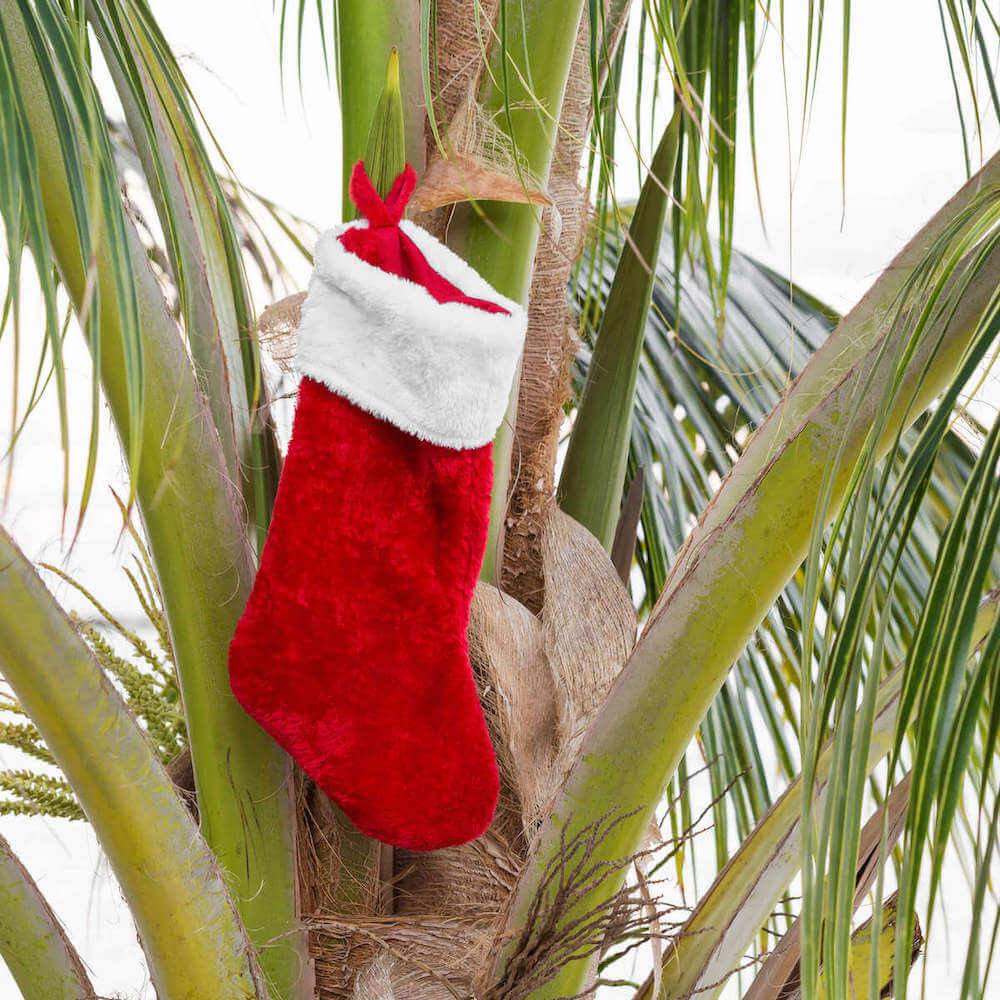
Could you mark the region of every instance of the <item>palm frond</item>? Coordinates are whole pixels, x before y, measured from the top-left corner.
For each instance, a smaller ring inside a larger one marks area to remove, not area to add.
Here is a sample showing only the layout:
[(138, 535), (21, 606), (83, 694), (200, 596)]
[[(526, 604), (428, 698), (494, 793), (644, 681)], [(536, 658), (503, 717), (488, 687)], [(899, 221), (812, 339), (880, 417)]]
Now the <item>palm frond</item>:
[(988, 4), (970, 0), (938, 0), (942, 37), (952, 81), (967, 173), (971, 172), (983, 155), (982, 140), (986, 105), (990, 107), (994, 119), (1000, 119), (1000, 98), (994, 66), (996, 57), (987, 49), (990, 44), (995, 46), (1000, 24)]
[(233, 480), (242, 481), (252, 521), (262, 534), (269, 520), (280, 462), (267, 412), (255, 333), (256, 327), (237, 229), (221, 180), (200, 131), (195, 107), (182, 72), (144, 0), (117, 0), (91, 4), (88, 16), (121, 100), (135, 153), (157, 211), (173, 281), (179, 295), (181, 316), (202, 390), (210, 408)]
[(292, 34), (294, 31), (294, 49), (297, 78), (300, 85), (302, 81), (302, 65), (307, 28), (314, 30), (325, 69), (329, 77), (331, 63), (336, 52), (337, 28), (337, 4), (335, 0), (328, 5), (322, 0), (298, 0), (294, 5), (288, 0), (273, 0), (272, 6), (279, 19), (278, 34), (279, 60), (283, 70)]
[(563, 466), (557, 497), (561, 508), (594, 534), (610, 552), (627, 465), (637, 375), (656, 276), (655, 262), (658, 256), (667, 204), (667, 185), (674, 171), (680, 122), (679, 109), (665, 130), (630, 223), (627, 246), (615, 271), (612, 287), (603, 306), (594, 355), (580, 399)]
[[(796, 70), (786, 60), (785, 52), (799, 52), (802, 105), (785, 109), (804, 142), (821, 67), (829, 62), (829, 72), (840, 71), (840, 160), (842, 191), (846, 191), (846, 152), (850, 121), (848, 104), (852, 2), (845, 0), (840, 11), (840, 51), (832, 48), (825, 0), (809, 0), (793, 19), (784, 2), (749, 3), (744, 0), (711, 0), (695, 4), (666, 0), (640, 0), (632, 17), (636, 91), (633, 107), (623, 101), (631, 82), (622, 74), (621, 51), (605, 76), (592, 73), (595, 108), (588, 181), (600, 217), (612, 217), (619, 212), (615, 195), (616, 151), (628, 144), (643, 161), (648, 154), (649, 137), (658, 134), (657, 122), (666, 119), (662, 104), (677, 99), (686, 112), (673, 188), (675, 206), (671, 223), (674, 249), (673, 272), (677, 276), (686, 257), (705, 271), (712, 309), (721, 322), (727, 304), (725, 294), (733, 257), (732, 244), (740, 122), (745, 122), (755, 185), (758, 189), (755, 73), (768, 33), (777, 39), (786, 76)], [(1000, 115), (1000, 99), (990, 47), (996, 45), (1000, 24), (987, 5), (971, 0), (939, 0), (943, 44), (952, 76), (967, 170), (970, 174), (981, 158), (987, 102), (995, 121)], [(591, 3), (591, 25), (600, 24), (603, 5)], [(636, 156), (619, 157), (630, 171)]]
[[(997, 684), (1000, 632), (994, 628), (970, 670), (971, 630), (980, 600), (995, 578), (1000, 509), (996, 470), (1000, 448), (1000, 422), (990, 427), (955, 506), (940, 533), (929, 575), (918, 581), (903, 580), (904, 555), (918, 545), (916, 527), (942, 442), (946, 438), (963, 388), (971, 383), (1000, 331), (1000, 297), (990, 296), (956, 375), (908, 449), (895, 434), (888, 463), (878, 465), (876, 443), (885, 436), (892, 413), (911, 408), (913, 389), (902, 389), (897, 378), (882, 391), (876, 418), (842, 504), (831, 504), (831, 487), (825, 484), (819, 511), (835, 513), (832, 533), (814, 530), (806, 565), (807, 636), (817, 623), (818, 594), (829, 585), (843, 597), (844, 611), (837, 622), (827, 617), (816, 662), (804, 645), (801, 674), (803, 767), (807, 789), (816, 786), (811, 771), (818, 743), (846, 711), (872, 711), (888, 635), (903, 609), (920, 612), (907, 649), (893, 765), (907, 758), (914, 775), (899, 876), (902, 931), (894, 958), (898, 995), (904, 997), (920, 875), (929, 857), (931, 891), (924, 926), (930, 934), (944, 856), (967, 780), (976, 774), (971, 750), (978, 731), (994, 732), (995, 707), (985, 697)], [(806, 796), (802, 825), (809, 835), (804, 853), (803, 962), (804, 996), (815, 995), (821, 964), (830, 989), (837, 995), (846, 989), (850, 935), (850, 908), (847, 874), (858, 857), (856, 826), (866, 795), (866, 776), (859, 765), (868, 738), (837, 724), (835, 742), (839, 765), (834, 769), (823, 808), (815, 810)], [(892, 365), (905, 365), (922, 338), (934, 339), (933, 326), (948, 321), (969, 298), (969, 285), (1000, 249), (998, 192), (985, 189), (932, 242), (895, 302), (890, 321), (904, 333), (886, 353)], [(996, 761), (995, 737), (978, 747), (984, 771)], [(828, 471), (828, 484), (838, 475), (839, 454)], [(969, 955), (981, 947), (978, 940), (969, 942)], [(980, 819), (987, 804), (980, 795)]]
[[(15, 355), (19, 353), (17, 313), (21, 283), (21, 262), (26, 250), (32, 255), (45, 306), (45, 342), (42, 350), (49, 354), (58, 401), (64, 464), (64, 506), (68, 502), (69, 435), (62, 347), (63, 328), (57, 310), (58, 282), (48, 217), (47, 174), (39, 165), (36, 136), (26, 110), (27, 97), (15, 69), (14, 45), (28, 45), (41, 70), (39, 83), (51, 108), (55, 142), (68, 179), (75, 246), (66, 249), (80, 259), (86, 291), (79, 319), (87, 334), (95, 363), (86, 469), (81, 492), (80, 517), (86, 511), (94, 478), (97, 448), (99, 394), (96, 375), (101, 349), (99, 318), (103, 309), (115, 312), (123, 333), (122, 356), (124, 385), (131, 417), (125, 448), (131, 466), (137, 467), (142, 437), (142, 396), (143, 353), (138, 330), (138, 310), (134, 274), (126, 237), (128, 222), (119, 192), (118, 175), (101, 99), (93, 82), (85, 27), (73, 8), (50, 0), (8, 0), (5, 21), (17, 13), (23, 25), (23, 35), (16, 35), (6, 27), (0, 34), (0, 142), (4, 163), (0, 185), (0, 214), (4, 221), (9, 265), (4, 318), (14, 316)], [(103, 295), (94, 276), (96, 247), (102, 246), (113, 295)]]
[[(630, 463), (633, 471), (643, 467), (647, 483), (637, 555), (641, 584), (635, 580), (640, 607), (650, 608), (660, 593), (667, 571), (698, 513), (708, 502), (746, 440), (836, 324), (836, 314), (774, 272), (734, 252), (724, 328), (718, 335), (708, 277), (695, 266), (682, 278), (680, 312), (675, 309), (673, 273), (663, 256), (640, 369)], [(843, 568), (853, 535), (834, 531), (829, 539), (823, 580), (811, 597), (805, 576), (795, 575), (743, 654), (698, 731), (704, 758), (719, 762), (713, 780), (719, 788), (732, 782), (732, 794), (715, 805), (716, 855), (719, 868), (772, 801), (762, 759), (776, 759), (790, 779), (797, 753), (788, 738), (797, 731), (803, 649), (827, 649), (851, 615), (840, 608), (844, 593)], [(955, 515), (979, 457), (947, 421), (938, 433), (936, 459), (927, 470), (922, 501), (911, 509), (907, 538), (893, 547), (892, 558), (874, 563), (872, 584), (880, 595), (894, 594), (880, 626), (862, 629), (858, 666), (876, 679), (881, 656), (899, 659), (914, 644), (919, 607), (940, 608), (927, 600), (940, 538)], [(980, 666), (954, 713), (963, 723), (965, 764), (978, 721), (980, 772), (993, 753), (983, 709), (982, 691), (997, 684), (988, 667)], [(938, 422), (925, 415), (898, 443), (881, 487), (868, 483), (872, 503), (903, 488), (907, 463), (922, 455), (921, 437), (951, 411), (946, 400)], [(951, 784), (943, 791), (952, 813), (939, 816), (932, 853), (937, 874), (948, 838), (962, 833), (950, 823), (962, 785), (956, 756), (963, 745), (934, 734), (917, 734), (914, 742), (949, 753)], [(830, 848), (837, 853), (840, 920), (835, 925), (842, 950), (848, 945), (850, 926), (846, 887), (856, 848), (849, 836)], [(832, 804), (825, 815), (829, 830), (858, 830), (865, 772), (858, 769), (851, 778), (852, 807), (846, 823)], [(687, 784), (678, 779), (675, 825), (691, 814)], [(1000, 568), (994, 547), (980, 537), (978, 543), (994, 575)], [(577, 287), (577, 301), (600, 313), (590, 288)], [(829, 951), (823, 967), (840, 980), (844, 967)], [(864, 751), (844, 739), (841, 772), (852, 752), (856, 762)], [(811, 733), (813, 739), (827, 739), (836, 720), (831, 717)], [(972, 584), (963, 608), (974, 607), (982, 593)], [(814, 643), (802, 642), (802, 622), (813, 629)], [(847, 691), (836, 719), (854, 702)], [(985, 846), (977, 834), (973, 852), (981, 857)], [(606, 257), (604, 291), (612, 273)], [(812, 620), (802, 617), (805, 607), (814, 607)], [(772, 746), (765, 751), (760, 744), (765, 733)], [(619, 242), (610, 242), (612, 260)], [(820, 662), (812, 653), (810, 670)], [(909, 857), (921, 856), (914, 844)], [(589, 361), (583, 352), (581, 373)]]
[[(894, 472), (899, 436), (943, 393), (920, 433), (895, 490), (916, 520), (915, 496), (922, 497), (951, 416), (952, 405), (993, 339), (994, 300), (998, 267), (997, 190), (988, 181), (1000, 167), (995, 157), (914, 239), (814, 356), (781, 402), (755, 432), (688, 537), (642, 635), (593, 724), (538, 836), (540, 846), (520, 881), (508, 920), (517, 921), (562, 823), (581, 824), (615, 806), (645, 805), (604, 849), (615, 857), (636, 849), (651, 808), (658, 801), (734, 664), (775, 601), (805, 560), (807, 609), (801, 634), (803, 675), (831, 645), (815, 643), (815, 616), (832, 562), (815, 557), (816, 539), (836, 539), (849, 523), (836, 514), (844, 498), (864, 497), (866, 505)], [(892, 584), (902, 560), (894, 548), (870, 561), (870, 588), (887, 569)], [(856, 647), (883, 662), (884, 628)], [(580, 982), (581, 966), (564, 969), (558, 985), (567, 988)], [(811, 688), (802, 680), (802, 719), (812, 718)], [(915, 285), (919, 291), (893, 322), (900, 294)], [(889, 452), (878, 481), (864, 469)], [(834, 623), (830, 626), (859, 635), (856, 622)], [(808, 755), (803, 764), (805, 787), (812, 789)], [(628, 790), (614, 775), (630, 774)], [(852, 572), (860, 562), (853, 555), (847, 566)], [(816, 746), (811, 733), (805, 749)]]
[[(648, 612), (660, 595), (669, 569), (695, 521), (751, 435), (836, 325), (837, 314), (772, 270), (734, 250), (727, 292), (726, 320), (719, 336), (709, 276), (699, 264), (684, 268), (678, 305), (669, 240), (664, 239), (639, 371), (630, 456), (630, 471), (644, 470), (645, 492), (633, 585), (639, 611)], [(732, 794), (719, 802), (714, 815), (719, 867), (769, 807), (774, 797), (763, 760), (777, 760), (783, 777), (790, 781), (798, 771), (798, 683), (804, 577), (795, 575), (747, 647), (699, 731), (703, 758), (717, 762), (712, 776), (719, 788), (733, 784)], [(919, 511), (911, 545), (903, 552), (901, 577), (915, 595), (926, 587), (938, 539), (976, 457), (957, 432), (947, 434), (929, 486), (930, 501)], [(587, 310), (584, 342), (592, 343), (623, 239), (609, 231), (599, 288), (581, 278), (574, 290), (578, 308)], [(899, 660), (907, 649), (916, 622), (910, 609), (901, 601), (888, 633), (889, 655)], [(825, 586), (821, 600), (822, 612), (839, 621), (836, 587)], [(578, 360), (578, 388), (590, 361), (586, 345)], [(685, 782), (678, 784), (678, 807), (690, 811)], [(920, 423), (900, 444), (906, 454), (919, 430)]]

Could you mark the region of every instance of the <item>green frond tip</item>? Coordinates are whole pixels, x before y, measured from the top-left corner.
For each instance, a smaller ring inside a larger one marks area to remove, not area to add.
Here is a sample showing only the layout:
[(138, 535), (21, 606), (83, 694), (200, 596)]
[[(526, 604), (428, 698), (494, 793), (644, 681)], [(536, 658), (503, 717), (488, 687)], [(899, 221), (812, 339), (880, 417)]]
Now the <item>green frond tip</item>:
[(405, 133), (398, 50), (394, 45), (389, 54), (385, 84), (376, 105), (368, 135), (363, 159), (367, 173), (380, 197), (386, 196), (395, 180), (405, 167)]

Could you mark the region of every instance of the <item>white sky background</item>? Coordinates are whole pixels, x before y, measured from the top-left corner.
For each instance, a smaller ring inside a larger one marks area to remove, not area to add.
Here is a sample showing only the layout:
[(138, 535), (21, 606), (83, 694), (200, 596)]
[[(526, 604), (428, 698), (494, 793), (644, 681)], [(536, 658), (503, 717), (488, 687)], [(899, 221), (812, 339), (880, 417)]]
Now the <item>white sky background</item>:
[[(820, 83), (803, 158), (794, 165), (794, 193), (791, 197), (784, 89), (776, 33), (772, 32), (757, 73), (759, 166), (768, 236), (761, 231), (745, 136), (741, 134), (736, 244), (784, 272), (841, 311), (851, 306), (913, 232), (965, 179), (960, 137), (935, 0), (889, 0), (854, 4), (847, 146), (847, 198), (843, 226), (840, 184), (840, 3), (829, 0), (827, 34)], [(207, 118), (242, 181), (321, 227), (338, 220), (340, 194), (337, 99), (326, 79), (315, 39), (307, 45), (301, 97), (291, 61), (282, 100), (277, 53), (277, 22), (266, 0), (152, 0), (153, 10), (182, 61)], [(0, 828), (37, 878), (93, 970), (96, 989), (104, 995), (151, 996), (132, 929), (86, 826), (62, 822), (1, 818)], [(15, 489), (2, 521), (31, 557), (63, 564), (116, 608), (131, 608), (119, 567), (130, 553), (116, 544), (121, 523), (105, 484), (125, 484), (112, 432), (105, 433), (93, 506), (77, 546), (67, 559), (60, 536), (61, 466), (52, 404), (34, 419), (19, 446)], [(956, 879), (951, 963), (943, 936), (929, 962), (928, 986), (942, 998), (952, 996), (964, 947), (964, 883)], [(70, 344), (71, 389), (75, 389), (73, 453), (78, 471), (85, 446), (89, 362), (79, 340)], [(794, 123), (798, 121), (804, 46), (801, 17), (790, 15), (786, 49)], [(6, 399), (11, 386), (5, 345), (0, 345), (0, 399)], [(624, 171), (618, 194), (625, 199), (636, 193), (633, 169)], [(0, 965), (0, 1000), (17, 997), (16, 988)], [(990, 122), (983, 142), (987, 155), (998, 147), (998, 129)], [(55, 587), (58, 596), (79, 608), (64, 586)], [(0, 752), (0, 761), (14, 766), (14, 754)]]

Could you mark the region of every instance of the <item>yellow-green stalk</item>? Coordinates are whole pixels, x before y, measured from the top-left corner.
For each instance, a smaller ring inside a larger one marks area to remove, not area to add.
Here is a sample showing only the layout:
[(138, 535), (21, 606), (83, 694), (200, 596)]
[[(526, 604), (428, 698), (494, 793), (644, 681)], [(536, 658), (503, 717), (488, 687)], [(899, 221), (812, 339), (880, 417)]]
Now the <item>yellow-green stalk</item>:
[[(21, 551), (0, 529), (0, 671), (74, 789), (117, 878), (142, 943), (155, 993), (162, 998), (210, 1000), (264, 1000), (268, 996), (251, 942), (239, 920), (224, 873), (126, 704)], [(51, 998), (67, 997), (67, 977), (73, 978), (73, 954), (52, 939), (44, 955), (39, 942), (31, 951), (22, 936), (18, 952), (24, 963), (57, 960), (62, 970), (60, 983), (50, 978)], [(6, 892), (5, 906), (31, 907), (36, 928), (47, 922), (37, 899), (32, 901), (22, 881), (18, 904)], [(275, 990), (270, 1000), (286, 1000), (306, 994)], [(38, 981), (40, 969), (23, 974), (18, 982)], [(9, 862), (2, 873), (5, 879), (10, 875)]]
[(15, 855), (6, 840), (0, 836), (0, 953), (25, 1000), (77, 1000), (84, 996), (93, 995), (94, 991), (82, 962), (34, 881)]

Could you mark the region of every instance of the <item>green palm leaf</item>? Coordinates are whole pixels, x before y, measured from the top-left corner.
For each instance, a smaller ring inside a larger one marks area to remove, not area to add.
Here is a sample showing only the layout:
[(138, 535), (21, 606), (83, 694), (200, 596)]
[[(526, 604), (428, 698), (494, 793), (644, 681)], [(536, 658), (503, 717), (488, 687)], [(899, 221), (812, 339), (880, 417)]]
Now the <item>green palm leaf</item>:
[(181, 303), (181, 315), (202, 390), (210, 407), (232, 478), (244, 481), (253, 523), (263, 532), (268, 522), (281, 460), (266, 415), (257, 346), (253, 334), (256, 329), (237, 231), (222, 184), (201, 135), (186, 82), (150, 11), (142, 0), (92, 3), (89, 17), (122, 103), (140, 168), (145, 175), (164, 236), (171, 274)]
[[(1000, 446), (1000, 423), (990, 429), (939, 540), (930, 577), (915, 588), (902, 579), (902, 556), (910, 547), (938, 452), (948, 430), (961, 388), (970, 382), (1000, 328), (1000, 299), (991, 296), (957, 374), (908, 450), (896, 439), (887, 464), (878, 468), (874, 450), (893, 409), (911, 404), (897, 384), (889, 385), (864, 451), (853, 472), (851, 489), (837, 510), (832, 537), (814, 532), (807, 562), (805, 593), (812, 607), (827, 569), (833, 568), (835, 589), (844, 595), (845, 610), (835, 631), (828, 622), (817, 665), (804, 657), (802, 710), (805, 788), (813, 788), (812, 766), (821, 734), (859, 703), (870, 712), (882, 667), (885, 639), (900, 607), (919, 611), (919, 621), (908, 644), (894, 762), (910, 758), (914, 780), (903, 845), (899, 892), (903, 931), (895, 957), (899, 996), (904, 996), (909, 957), (906, 943), (913, 938), (918, 879), (929, 857), (931, 892), (924, 928), (930, 930), (945, 849), (953, 831), (957, 805), (967, 779), (976, 775), (971, 753), (978, 725), (992, 732), (995, 708), (985, 695), (996, 686), (1000, 636), (994, 628), (970, 672), (967, 667), (977, 606), (994, 577), (1000, 516), (996, 469)], [(814, 811), (805, 798), (803, 824), (809, 835), (804, 856), (803, 980), (806, 997), (817, 987), (820, 965), (837, 996), (846, 989), (851, 910), (846, 875), (857, 856), (857, 823), (865, 793), (865, 777), (858, 763), (865, 751), (866, 735), (858, 741), (848, 727), (836, 726), (835, 747), (839, 760), (823, 809)], [(924, 258), (903, 287), (891, 319), (904, 332), (896, 349), (904, 362), (921, 338), (963, 306), (972, 279), (999, 248), (997, 191), (986, 188), (933, 239)], [(981, 761), (995, 760), (995, 737), (981, 746)], [(976, 940), (969, 943), (970, 955), (980, 947)]]
[[(630, 457), (631, 472), (645, 468), (645, 498), (636, 552), (635, 598), (641, 610), (648, 610), (660, 594), (667, 572), (691, 527), (750, 436), (837, 323), (836, 313), (780, 275), (737, 251), (733, 255), (722, 332), (716, 327), (710, 278), (699, 263), (683, 269), (678, 313), (670, 241), (664, 239), (639, 370)], [(798, 685), (804, 577), (794, 576), (743, 654), (700, 729), (704, 757), (712, 762), (715, 793), (732, 786), (731, 792), (714, 806), (718, 862), (720, 867), (770, 805), (773, 797), (763, 760), (776, 759), (787, 781), (797, 774)], [(926, 591), (939, 536), (976, 458), (958, 433), (947, 434), (929, 488), (930, 502), (920, 509), (911, 544), (903, 551), (900, 575), (912, 596)], [(617, 229), (608, 229), (600, 287), (595, 298), (586, 262), (575, 290), (578, 307), (589, 310), (583, 338), (592, 343), (621, 244)], [(903, 656), (917, 621), (909, 606), (901, 601), (886, 638), (895, 659)], [(684, 829), (691, 807), (683, 771), (675, 789), (678, 814), (669, 818), (675, 829)], [(836, 621), (835, 588), (825, 587), (821, 605)], [(589, 365), (590, 349), (585, 346), (578, 360), (578, 389)], [(900, 464), (920, 429), (921, 422), (901, 442)]]
[[(38, 81), (52, 112), (53, 133), (67, 178), (77, 254), (85, 269), (85, 307), (79, 311), (97, 367), (101, 356), (100, 319), (102, 308), (113, 311), (125, 335), (122, 346), (123, 384), (131, 419), (124, 445), (130, 465), (138, 465), (142, 440), (143, 352), (138, 332), (138, 309), (133, 268), (127, 248), (125, 215), (103, 109), (91, 77), (83, 22), (52, 0), (12, 0), (7, 6), (17, 11), (24, 25), (24, 38), (42, 70)], [(49, 352), (57, 392), (64, 457), (64, 505), (68, 496), (68, 461), (69, 435), (61, 344), (63, 331), (56, 308), (57, 274), (49, 235), (44, 173), (40, 168), (28, 103), (15, 69), (14, 37), (5, 30), (0, 35), (0, 140), (5, 161), (0, 190), (0, 211), (5, 222), (9, 267), (6, 298), (16, 314), (20, 287), (20, 262), (25, 249), (32, 254), (45, 305), (45, 349)], [(95, 373), (88, 454), (79, 514), (85, 512), (92, 488), (97, 450), (98, 387)], [(103, 293), (94, 276), (97, 246), (105, 248), (110, 293)]]

